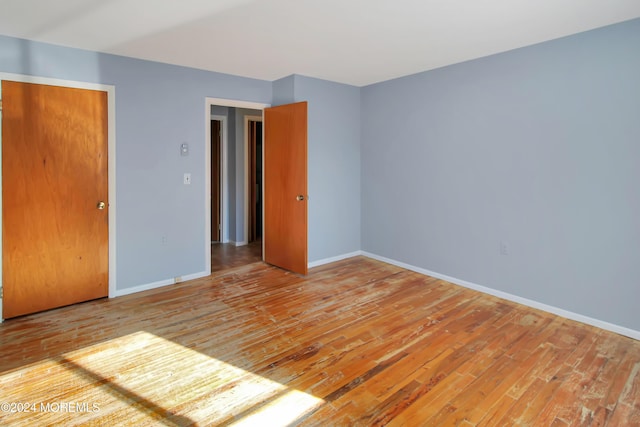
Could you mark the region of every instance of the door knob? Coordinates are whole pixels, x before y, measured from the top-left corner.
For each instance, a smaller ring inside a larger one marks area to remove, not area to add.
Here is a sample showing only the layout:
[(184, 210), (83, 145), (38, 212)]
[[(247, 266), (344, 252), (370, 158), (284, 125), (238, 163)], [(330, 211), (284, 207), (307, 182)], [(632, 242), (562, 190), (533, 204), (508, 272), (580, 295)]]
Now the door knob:
[(304, 201), (304, 196), (302, 195), (298, 195), (296, 198), (297, 201)]
[(102, 210), (106, 207), (106, 206), (105, 202), (101, 201), (97, 203), (97, 209)]

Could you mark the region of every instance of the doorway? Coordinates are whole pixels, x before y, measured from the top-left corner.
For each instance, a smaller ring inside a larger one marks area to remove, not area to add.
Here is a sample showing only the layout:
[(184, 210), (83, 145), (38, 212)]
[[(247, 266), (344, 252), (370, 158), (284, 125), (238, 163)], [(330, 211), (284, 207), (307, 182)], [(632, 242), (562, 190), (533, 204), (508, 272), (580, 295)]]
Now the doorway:
[[(224, 245), (245, 248), (255, 245), (260, 249), (259, 260), (265, 260), (266, 242), (270, 242), (269, 251), (271, 258), (266, 262), (279, 267), (306, 274), (307, 262), (307, 198), (306, 175), (307, 115), (306, 102), (281, 106), (272, 108), (267, 104), (207, 97), (205, 102), (206, 124), (206, 194), (211, 195), (211, 115), (226, 111), (227, 124), (223, 124), (222, 153), (222, 240)], [(211, 202), (207, 199), (205, 235), (207, 271), (211, 273), (213, 260), (211, 238)], [(263, 142), (269, 132), (264, 129), (263, 116), (268, 113), (270, 119), (272, 136), (272, 142)], [(249, 177), (249, 161), (261, 165), (254, 178)], [(249, 149), (249, 140), (255, 141), (255, 155), (250, 159), (249, 151), (254, 152), (254, 148)], [(280, 260), (296, 260), (294, 269)], [(264, 148), (274, 146), (268, 161)], [(266, 178), (269, 164), (272, 172), (268, 188)], [(250, 214), (256, 220), (254, 229), (249, 219)], [(290, 152), (300, 152), (302, 156), (291, 156)], [(251, 195), (249, 187), (260, 189)], [(282, 144), (271, 144), (281, 139)], [(269, 208), (269, 199), (274, 201)]]
[(222, 227), (221, 202), (221, 160), (222, 124), (221, 120), (211, 119), (211, 126), (211, 196), (211, 243), (217, 243), (222, 241), (221, 235)]
[[(244, 115), (254, 116), (261, 122), (263, 109), (270, 105), (266, 104), (217, 98), (205, 98), (205, 131), (206, 143), (205, 148), (206, 170), (205, 182), (207, 189), (205, 242), (206, 248), (206, 266), (208, 272), (220, 270), (219, 263), (227, 263), (230, 258), (238, 254), (246, 259), (262, 260), (262, 241), (255, 242), (249, 247), (245, 230), (245, 205), (247, 181), (245, 176), (247, 169), (245, 156)], [(213, 181), (212, 174), (216, 174), (212, 160), (212, 120), (219, 120), (221, 124), (220, 169), (220, 203), (221, 231), (218, 243), (212, 244), (213, 231), (215, 227), (213, 219), (215, 206), (210, 199), (212, 193)]]
[(256, 116), (245, 116), (245, 132), (246, 148), (245, 152), (246, 160), (246, 180), (247, 184), (246, 188), (245, 223), (245, 235), (248, 244), (262, 241), (263, 205), (262, 188), (263, 176), (263, 134), (262, 117)]
[[(223, 141), (223, 148), (226, 144), (226, 154), (222, 154), (222, 162), (228, 162), (227, 176), (222, 178), (222, 193), (228, 195), (229, 204), (222, 206), (223, 214), (229, 215), (228, 228), (223, 226), (222, 240), (212, 240), (211, 249), (211, 271), (217, 271), (262, 260), (262, 110), (230, 107), (216, 105), (211, 109), (227, 119), (222, 125), (221, 134), (228, 135)], [(217, 124), (213, 123), (211, 129), (212, 152), (211, 161), (212, 210), (212, 237), (215, 232), (216, 205), (214, 200), (216, 181), (216, 140)]]

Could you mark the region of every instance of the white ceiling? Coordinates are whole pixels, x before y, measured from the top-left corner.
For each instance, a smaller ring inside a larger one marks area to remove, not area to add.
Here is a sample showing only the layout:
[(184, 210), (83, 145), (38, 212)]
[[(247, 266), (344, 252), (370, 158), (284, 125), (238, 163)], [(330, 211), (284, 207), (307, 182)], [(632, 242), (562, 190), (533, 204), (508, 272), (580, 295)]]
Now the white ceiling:
[(640, 0), (54, 0), (0, 0), (0, 34), (238, 75), (272, 81), (293, 73), (361, 86), (500, 52), (639, 17)]

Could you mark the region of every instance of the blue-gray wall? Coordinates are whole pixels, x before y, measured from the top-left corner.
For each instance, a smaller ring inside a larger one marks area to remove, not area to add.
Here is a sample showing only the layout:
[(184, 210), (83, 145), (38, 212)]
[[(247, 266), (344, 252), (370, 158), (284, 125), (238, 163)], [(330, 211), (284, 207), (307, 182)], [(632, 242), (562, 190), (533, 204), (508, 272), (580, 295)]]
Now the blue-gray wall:
[(295, 76), (291, 75), (277, 80), (273, 82), (273, 100), (272, 105), (276, 106), (295, 102)]
[(273, 95), (274, 105), (304, 101), (308, 101), (308, 230), (308, 258), (311, 263), (353, 253), (360, 250), (360, 111), (360, 89), (356, 87), (297, 75), (293, 75), (274, 82)]
[(361, 246), (360, 181), (360, 89), (353, 86), (295, 75), (295, 95), (296, 101), (308, 100), (308, 193), (309, 261), (312, 262), (359, 251)]
[[(309, 262), (339, 256), (360, 249), (359, 171), (359, 88), (295, 76), (272, 82), (251, 79), (0, 36), (0, 72), (12, 73), (113, 85), (116, 89), (116, 204), (117, 208), (116, 253), (117, 271), (116, 286), (119, 291), (205, 271), (204, 242), (205, 238), (205, 126), (203, 112), (206, 97), (278, 104), (286, 97), (293, 103), (294, 81), (297, 85), (297, 100), (310, 100), (309, 123), (309, 187), (314, 196), (309, 209)], [(236, 241), (245, 239), (242, 224), (244, 212), (243, 190), (243, 146), (231, 143), (237, 139), (242, 143), (242, 135), (236, 128), (243, 125), (243, 113), (234, 114), (228, 109), (229, 142), (229, 217), (230, 239)], [(190, 155), (181, 158), (179, 148), (182, 142), (190, 143)], [(184, 187), (182, 180), (184, 172), (192, 173), (192, 184)]]
[[(204, 108), (206, 96), (266, 103), (271, 103), (272, 83), (216, 73), (27, 41), (0, 36), (0, 71), (4, 72), (115, 85), (116, 95), (116, 194), (117, 216), (116, 245), (117, 270), (116, 287), (120, 290), (205, 271), (205, 173), (206, 169)], [(189, 157), (180, 157), (179, 145), (183, 142), (190, 143)], [(183, 186), (182, 177), (184, 172), (192, 173), (192, 185)]]
[[(640, 330), (640, 116), (640, 19), (485, 58), (362, 88), (362, 247), (364, 251), (632, 329)], [(501, 254), (500, 242), (506, 242), (507, 255)]]
[[(640, 19), (469, 62), (361, 88), (294, 75), (268, 82), (14, 39), (0, 36), (0, 71), (116, 85), (117, 189), (117, 288), (124, 289), (204, 271), (204, 128), (202, 110), (206, 96), (266, 103), (309, 102), (309, 261), (314, 262), (361, 250), (632, 329), (640, 330), (636, 306), (640, 296), (640, 193), (637, 189), (640, 173)], [(235, 150), (230, 149), (229, 178), (237, 176)], [(178, 149), (181, 142), (190, 143), (190, 157), (180, 157)], [(229, 114), (230, 141), (235, 137), (235, 114)], [(182, 186), (182, 173), (192, 172), (192, 186)], [(230, 204), (238, 203), (233, 192), (229, 192)], [(507, 255), (501, 254), (501, 242), (506, 243)], [(230, 227), (235, 227), (235, 216), (230, 214)]]

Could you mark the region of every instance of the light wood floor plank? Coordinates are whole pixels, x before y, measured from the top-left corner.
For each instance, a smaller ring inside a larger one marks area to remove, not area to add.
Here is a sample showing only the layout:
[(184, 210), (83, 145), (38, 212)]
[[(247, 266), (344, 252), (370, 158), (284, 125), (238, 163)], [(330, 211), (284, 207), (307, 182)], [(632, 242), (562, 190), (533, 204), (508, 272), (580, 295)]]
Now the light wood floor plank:
[[(315, 268), (305, 278), (259, 262), (259, 247), (253, 244), (234, 260), (231, 246), (216, 246), (215, 260), (228, 263), (227, 268), (217, 267), (213, 276), (110, 300), (104, 299), (10, 320), (0, 325), (0, 425), (153, 425), (166, 426), (207, 425), (330, 426), (487, 426), (520, 425), (570, 426), (595, 425), (617, 426), (640, 425), (640, 342), (367, 258), (358, 257)], [(4, 402), (15, 403), (13, 413)], [(29, 408), (17, 407), (26, 403), (37, 405)]]

